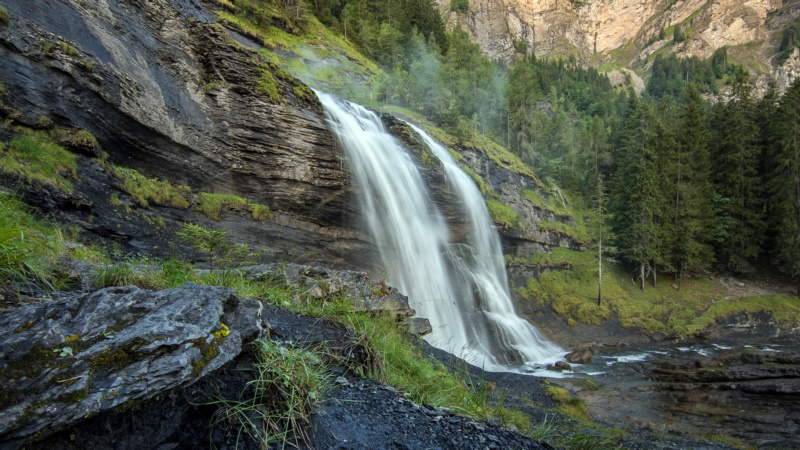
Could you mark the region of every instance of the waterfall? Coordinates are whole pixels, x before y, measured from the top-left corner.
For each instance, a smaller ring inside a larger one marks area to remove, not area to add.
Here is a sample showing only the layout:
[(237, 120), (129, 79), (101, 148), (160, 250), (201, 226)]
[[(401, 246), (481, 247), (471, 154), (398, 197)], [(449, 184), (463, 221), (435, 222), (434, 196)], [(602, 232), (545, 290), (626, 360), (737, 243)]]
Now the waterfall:
[(433, 201), (424, 181), (409, 155), (398, 141), (386, 131), (376, 114), (359, 105), (336, 100), (329, 95), (318, 92), (332, 130), (343, 145), (357, 188), (367, 228), (377, 245), (390, 283), (406, 295), (418, 314), (430, 320), (434, 331), (425, 338), (433, 345), (450, 352), (476, 365), (493, 370), (506, 370), (511, 366), (551, 359), (563, 351), (540, 335), (534, 327), (516, 315), (509, 295), (499, 237), (492, 227), (484, 201), (476, 186), (451, 158), (447, 151), (421, 130), (413, 126), (444, 165), (448, 186), (458, 200), (460, 213), (464, 215), (467, 231), (458, 242), (450, 242), (448, 225)]

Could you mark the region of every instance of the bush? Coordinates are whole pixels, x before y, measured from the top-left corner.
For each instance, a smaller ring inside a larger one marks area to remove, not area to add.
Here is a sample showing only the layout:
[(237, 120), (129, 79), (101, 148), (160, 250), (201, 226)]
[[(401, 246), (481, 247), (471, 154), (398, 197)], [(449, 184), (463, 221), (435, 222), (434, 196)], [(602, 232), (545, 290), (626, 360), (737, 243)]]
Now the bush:
[(0, 6), (0, 24), (7, 26), (10, 22), (10, 17), (7, 11), (4, 7)]

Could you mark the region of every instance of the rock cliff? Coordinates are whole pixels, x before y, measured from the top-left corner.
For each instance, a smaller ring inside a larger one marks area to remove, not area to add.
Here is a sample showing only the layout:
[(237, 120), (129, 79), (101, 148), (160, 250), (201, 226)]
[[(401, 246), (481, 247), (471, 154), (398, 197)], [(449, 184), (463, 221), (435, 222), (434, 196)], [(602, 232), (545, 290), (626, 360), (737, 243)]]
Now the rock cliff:
[[(331, 265), (350, 265), (350, 254), (368, 244), (357, 231), (341, 152), (327, 127), (317, 98), (303, 85), (278, 68), (260, 59), (257, 53), (235, 42), (224, 28), (212, 22), (208, 13), (196, 0), (173, 0), (114, 2), (104, 0), (12, 2), (0, 1), (11, 17), (7, 26), (0, 27), (0, 79), (4, 83), (3, 108), (7, 123), (35, 126), (44, 122), (92, 132), (112, 162), (139, 170), (142, 174), (189, 186), (194, 191), (233, 194), (270, 207), (275, 212), (274, 219), (244, 224), (230, 224), (238, 233), (273, 249), (275, 253), (289, 259), (323, 261)], [(89, 216), (104, 216), (103, 211), (91, 211), (99, 202), (88, 202)], [(175, 221), (190, 220), (190, 216), (177, 214)], [(123, 236), (123, 242), (135, 237)]]
[(679, 28), (684, 31), (686, 40), (670, 49), (674, 52), (686, 56), (708, 57), (717, 49), (725, 46), (738, 47), (750, 57), (765, 65), (774, 53), (782, 30), (789, 20), (798, 16), (797, 2), (773, 0), (545, 0), (532, 2), (525, 0), (471, 0), (466, 12), (451, 11), (449, 0), (436, 0), (451, 26), (459, 25), (466, 30), (490, 57), (509, 60), (518, 56), (520, 48), (539, 56), (563, 56), (574, 54), (588, 63), (598, 64), (608, 61), (623, 65), (641, 63), (646, 56), (665, 46), (674, 36), (666, 35), (664, 40), (657, 39), (660, 30)]

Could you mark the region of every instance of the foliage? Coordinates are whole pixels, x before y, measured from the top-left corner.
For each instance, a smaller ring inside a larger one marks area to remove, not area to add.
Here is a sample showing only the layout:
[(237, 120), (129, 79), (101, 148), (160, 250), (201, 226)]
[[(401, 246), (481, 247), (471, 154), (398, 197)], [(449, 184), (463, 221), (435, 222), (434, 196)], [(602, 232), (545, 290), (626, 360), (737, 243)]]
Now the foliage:
[(55, 277), (53, 267), (56, 260), (64, 251), (62, 238), (58, 231), (50, 226), (34, 219), (29, 209), (13, 195), (0, 192), (0, 288), (11, 282), (22, 283), (38, 283), (51, 284)]
[(10, 22), (10, 18), (9, 14), (5, 8), (1, 6), (0, 7), (0, 24), (7, 26)]
[(782, 34), (780, 43), (778, 47), (777, 62), (778, 65), (783, 64), (800, 44), (800, 18), (795, 18), (795, 20), (785, 28)]
[(256, 360), (254, 366), (255, 378), (247, 383), (239, 398), (235, 400), (218, 399), (209, 403), (218, 407), (211, 425), (212, 429), (218, 426), (231, 424), (238, 425), (237, 446), (242, 434), (248, 435), (266, 448), (274, 444), (297, 446), (309, 443), (307, 431), (311, 423), (311, 416), (325, 393), (331, 389), (330, 376), (324, 368), (322, 352), (286, 346), (271, 340), (258, 340), (253, 343)]
[(230, 210), (240, 212), (248, 212), (254, 220), (262, 220), (272, 218), (273, 216), (268, 206), (250, 202), (246, 199), (230, 194), (215, 194), (202, 192), (198, 195), (199, 203), (196, 208), (197, 210), (213, 220), (222, 220), (224, 210)]
[(227, 241), (228, 237), (228, 232), (217, 230), (210, 230), (195, 224), (185, 224), (182, 230), (176, 232), (176, 236), (185, 241), (196, 250), (209, 256), (210, 260), (210, 270), (214, 270), (215, 263), (233, 249), (233, 245)]
[(191, 191), (189, 187), (181, 185), (177, 186), (168, 181), (151, 178), (145, 176), (133, 169), (112, 165), (107, 166), (111, 173), (119, 179), (118, 187), (130, 195), (143, 207), (148, 207), (151, 202), (157, 205), (164, 206), (169, 206), (181, 209), (186, 209), (190, 206)]
[(143, 269), (138, 269), (128, 261), (106, 265), (95, 273), (93, 280), (95, 288), (101, 288), (115, 286), (136, 286), (145, 289), (156, 289), (164, 287), (162, 280), (156, 273)]
[(77, 166), (75, 160), (75, 156), (56, 143), (44, 132), (38, 131), (22, 130), (24, 134), (11, 140), (4, 151), (0, 145), (0, 170), (8, 174), (12, 174), (38, 184), (48, 184), (68, 192), (72, 190), (72, 180), (77, 179)]
[(487, 209), (493, 221), (507, 229), (518, 227), (520, 219), (514, 210), (510, 207), (502, 202), (491, 200), (486, 200)]

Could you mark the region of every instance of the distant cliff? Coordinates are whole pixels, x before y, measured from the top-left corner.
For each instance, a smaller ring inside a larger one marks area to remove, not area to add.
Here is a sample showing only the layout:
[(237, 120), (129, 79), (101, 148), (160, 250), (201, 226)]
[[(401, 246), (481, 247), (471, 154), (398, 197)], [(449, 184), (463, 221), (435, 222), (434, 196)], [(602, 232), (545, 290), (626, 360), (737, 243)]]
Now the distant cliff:
[[(570, 0), (470, 0), (467, 8), (454, 11), (449, 0), (436, 0), (450, 26), (461, 25), (490, 57), (510, 60), (526, 52), (541, 56), (560, 56), (575, 55), (584, 62), (597, 66), (605, 62), (631, 67), (647, 64), (647, 57), (663, 48), (680, 55), (707, 58), (716, 50), (726, 46), (732, 49), (733, 56), (760, 74), (775, 70), (777, 79), (788, 70), (793, 78), (797, 74), (794, 65), (783, 71), (772, 58), (780, 42), (783, 30), (800, 15), (800, 3), (795, 0)], [(680, 37), (676, 43), (673, 39), (676, 26)]]

